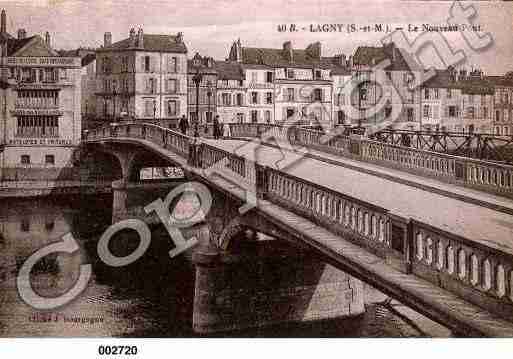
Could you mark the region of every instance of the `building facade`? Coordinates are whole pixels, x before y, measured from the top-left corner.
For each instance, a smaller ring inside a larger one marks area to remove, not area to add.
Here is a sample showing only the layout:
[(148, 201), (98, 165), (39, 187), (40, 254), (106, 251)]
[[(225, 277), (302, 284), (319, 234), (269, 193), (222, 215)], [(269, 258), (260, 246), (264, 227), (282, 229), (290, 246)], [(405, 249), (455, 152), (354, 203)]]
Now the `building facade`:
[[(214, 60), (209, 57), (201, 57), (197, 52), (192, 60), (188, 60), (188, 74), (187, 78), (188, 100), (188, 107), (187, 111), (188, 117), (191, 123), (196, 120), (196, 111), (198, 111), (199, 124), (211, 124), (216, 112), (217, 102), (217, 74)], [(194, 81), (195, 76), (199, 80), (198, 87)]]
[(217, 113), (222, 123), (236, 123), (247, 122), (248, 117), (247, 94), (247, 89), (245, 81), (244, 71), (241, 65), (237, 62), (223, 61), (216, 61), (215, 65), (218, 77), (217, 80)]
[(129, 38), (113, 43), (111, 33), (104, 33), (104, 46), (97, 50), (96, 57), (97, 89), (96, 114), (107, 121), (116, 121), (121, 119), (140, 120), (148, 122), (157, 123), (166, 127), (175, 125), (179, 117), (187, 114), (187, 48), (183, 41), (182, 32), (175, 35), (164, 35), (144, 34), (143, 29), (139, 29), (137, 35), (133, 27), (129, 33)]
[(76, 151), (80, 143), (81, 135), (81, 92), (80, 79), (81, 65), (79, 57), (60, 56), (51, 46), (51, 37), (47, 31), (44, 39), (38, 35), (28, 37), (24, 29), (19, 29), (16, 38), (6, 31), (6, 13), (2, 10), (0, 32), (1, 56), (0, 60), (1, 74), (0, 96), (2, 120), (0, 136), (4, 151), (0, 154), (3, 178), (23, 180), (28, 178), (28, 169), (49, 169), (49, 171), (39, 171), (41, 180), (45, 175), (52, 172), (54, 177), (59, 175), (59, 168), (72, 167), (76, 161)]
[(494, 134), (508, 136), (513, 135), (513, 73), (510, 73), (503, 76), (488, 76), (487, 80), (491, 82), (495, 88), (494, 99), (493, 97), (494, 109), (492, 114), (493, 120), (492, 129)]
[(246, 101), (246, 107), (248, 116), (245, 122), (262, 123), (282, 123), (286, 121), (298, 121), (333, 126), (332, 111), (332, 82), (330, 76), (331, 62), (321, 56), (321, 43), (310, 44), (306, 49), (294, 49), (290, 41), (285, 42), (281, 49), (258, 48), (242, 47), (239, 39), (232, 44), (227, 60), (240, 64), (244, 73), (243, 87), (247, 88)]

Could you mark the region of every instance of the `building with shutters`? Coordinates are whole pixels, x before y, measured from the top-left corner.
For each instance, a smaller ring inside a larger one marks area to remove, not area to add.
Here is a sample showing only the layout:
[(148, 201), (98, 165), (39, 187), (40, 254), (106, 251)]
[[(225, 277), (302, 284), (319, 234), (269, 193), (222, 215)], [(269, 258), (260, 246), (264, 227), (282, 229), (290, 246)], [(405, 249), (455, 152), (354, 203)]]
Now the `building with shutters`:
[(494, 105), (494, 86), (483, 74), (481, 70), (476, 69), (468, 72), (464, 69), (457, 70), (453, 68), (445, 70), (436, 70), (436, 74), (421, 86), (421, 114), (420, 123), (423, 130), (436, 130), (452, 132), (468, 132), (491, 133), (492, 129)]
[(220, 121), (224, 123), (237, 122), (247, 122), (248, 118), (247, 95), (247, 90), (244, 79), (244, 71), (240, 63), (227, 61), (216, 61), (215, 65), (217, 73), (217, 113), (220, 117)]
[(321, 43), (310, 44), (306, 49), (293, 49), (291, 41), (286, 41), (281, 49), (243, 47), (239, 39), (232, 44), (227, 61), (240, 63), (244, 75), (243, 86), (247, 89), (246, 98), (247, 122), (271, 123), (291, 120), (312, 123), (332, 125), (332, 82), (330, 77), (331, 61), (321, 56)]
[[(215, 66), (215, 61), (210, 57), (201, 57), (197, 52), (192, 60), (188, 60), (188, 75), (187, 79), (188, 97), (188, 117), (191, 123), (193, 122), (196, 117), (196, 109), (198, 109), (199, 120), (198, 124), (207, 124), (211, 123), (216, 113), (217, 101), (216, 91), (217, 87), (217, 72)], [(196, 93), (196, 85), (193, 80), (198, 71), (201, 75), (201, 81), (198, 88), (198, 93)], [(196, 96), (198, 96), (198, 101), (197, 100)], [(195, 105), (198, 102), (198, 106)]]
[(493, 100), (494, 104), (493, 114), (492, 112), (493, 122), (492, 129), (494, 134), (499, 135), (513, 135), (513, 73), (509, 73), (503, 76), (486, 76), (486, 79), (493, 84), (495, 91)]
[(372, 126), (376, 129), (387, 127), (397, 129), (418, 130), (420, 125), (419, 118), (420, 91), (415, 85), (415, 80), (420, 78), (423, 72), (419, 65), (410, 57), (408, 53), (397, 47), (392, 42), (378, 47), (366, 46), (361, 46), (357, 48), (350, 62), (354, 91), (352, 91), (351, 104), (354, 109), (354, 117), (365, 126)]
[(187, 48), (183, 41), (182, 32), (175, 35), (166, 35), (144, 34), (143, 29), (139, 29), (137, 33), (131, 28), (128, 38), (112, 43), (112, 35), (108, 32), (104, 34), (104, 45), (96, 51), (97, 94), (96, 109), (97, 116), (108, 121), (118, 121), (123, 119), (140, 120), (159, 124), (167, 127), (175, 125), (179, 117), (187, 114)]
[(0, 25), (0, 44), (1, 48), (0, 67), (0, 111), (1, 115), (0, 136), (3, 151), (0, 154), (3, 180), (37, 180), (56, 179), (64, 173), (60, 169), (71, 167), (75, 164), (77, 150), (81, 137), (81, 89), (80, 82), (81, 62), (79, 57), (62, 56), (52, 48), (50, 35), (47, 31), (43, 39), (40, 35), (27, 36), (25, 29), (19, 29), (16, 38), (8, 33), (6, 13), (2, 10)]

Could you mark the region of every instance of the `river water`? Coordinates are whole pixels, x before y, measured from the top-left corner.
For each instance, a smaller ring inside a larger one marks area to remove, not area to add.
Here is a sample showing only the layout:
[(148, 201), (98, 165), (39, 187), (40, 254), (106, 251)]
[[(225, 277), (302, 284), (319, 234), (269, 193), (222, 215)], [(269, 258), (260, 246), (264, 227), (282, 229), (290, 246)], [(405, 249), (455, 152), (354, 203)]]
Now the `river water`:
[[(107, 195), (12, 199), (0, 200), (0, 337), (188, 337), (197, 336), (192, 330), (192, 308), (194, 288), (194, 271), (189, 252), (169, 260), (169, 242), (159, 240), (159, 228), (155, 229), (149, 250), (136, 262), (124, 267), (108, 267), (100, 261), (96, 252), (97, 239), (110, 224), (112, 196)], [(370, 287), (366, 287), (366, 312), (362, 317), (303, 324), (294, 324), (219, 334), (220, 336), (245, 337), (395, 337), (428, 335), (413, 323), (404, 318), (389, 305), (379, 304), (385, 297)], [(57, 296), (73, 286), (78, 276), (80, 263), (92, 263), (93, 275), (86, 289), (72, 302), (60, 308), (46, 312), (35, 310), (21, 300), (16, 287), (16, 275), (24, 261), (36, 250), (58, 240), (66, 233), (72, 233), (80, 244), (80, 250), (70, 255), (64, 253), (52, 254), (39, 261), (31, 273), (31, 282), (35, 291), (43, 296)], [(128, 241), (126, 250), (131, 251), (138, 244)]]

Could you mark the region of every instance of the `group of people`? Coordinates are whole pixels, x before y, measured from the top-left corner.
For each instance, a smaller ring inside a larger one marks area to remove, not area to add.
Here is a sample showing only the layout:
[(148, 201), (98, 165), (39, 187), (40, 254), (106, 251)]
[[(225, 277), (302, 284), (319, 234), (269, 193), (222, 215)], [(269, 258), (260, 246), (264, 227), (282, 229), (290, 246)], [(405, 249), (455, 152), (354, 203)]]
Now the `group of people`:
[[(213, 121), (213, 135), (214, 139), (218, 139), (222, 137), (223, 137), (223, 125), (224, 124), (219, 121), (219, 115), (216, 115)], [(179, 129), (182, 134), (187, 134), (187, 132), (189, 128), (189, 122), (185, 115), (183, 115), (180, 119), (178, 125)], [(209, 132), (208, 131), (208, 127), (205, 127), (205, 133)]]

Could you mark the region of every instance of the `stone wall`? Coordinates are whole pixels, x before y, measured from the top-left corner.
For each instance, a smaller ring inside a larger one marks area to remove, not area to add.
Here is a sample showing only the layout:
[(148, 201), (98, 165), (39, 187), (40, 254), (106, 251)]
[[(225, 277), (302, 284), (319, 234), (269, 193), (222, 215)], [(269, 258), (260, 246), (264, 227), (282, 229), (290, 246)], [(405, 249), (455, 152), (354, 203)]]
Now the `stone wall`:
[(299, 322), (321, 320), (359, 315), (364, 311), (362, 287), (361, 282), (341, 271), (321, 261), (308, 252), (279, 248), (281, 244), (276, 240), (257, 243), (252, 250), (236, 255), (213, 253), (201, 254), (201, 249), (197, 250), (193, 257), (196, 267), (196, 274), (193, 325), (195, 331), (201, 333), (234, 330), (291, 322)]

